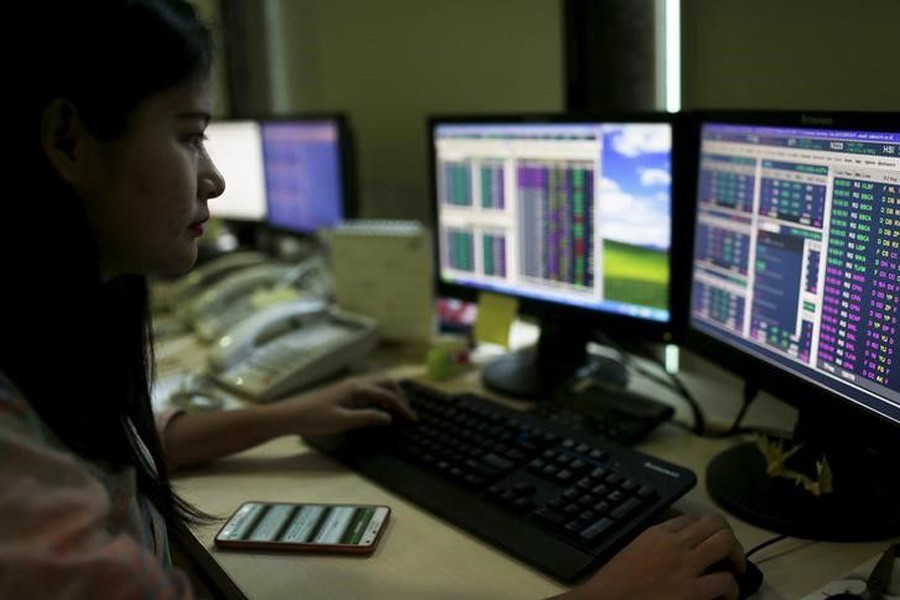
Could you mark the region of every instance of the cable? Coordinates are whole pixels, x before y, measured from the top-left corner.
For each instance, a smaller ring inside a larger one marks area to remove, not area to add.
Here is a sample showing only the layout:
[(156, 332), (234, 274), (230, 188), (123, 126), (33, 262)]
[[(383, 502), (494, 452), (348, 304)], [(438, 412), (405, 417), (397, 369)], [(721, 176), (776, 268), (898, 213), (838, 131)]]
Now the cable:
[(680, 394), (687, 403), (692, 412), (693, 422), (693, 426), (689, 430), (699, 436), (705, 437), (707, 428), (706, 419), (700, 406), (696, 399), (677, 375), (666, 371), (663, 364), (659, 360), (654, 360), (663, 370), (666, 375), (666, 379), (636, 364), (634, 366), (635, 370), (641, 375), (675, 391)]
[(759, 386), (748, 381), (745, 381), (742, 397), (742, 404), (734, 420), (731, 425), (723, 431), (717, 432), (707, 432), (706, 437), (716, 438), (718, 439), (736, 436), (741, 433), (756, 433), (756, 428), (742, 428), (741, 423), (746, 415), (750, 405), (756, 397), (759, 391)]
[(757, 396), (759, 391), (759, 386), (748, 381), (745, 381), (742, 399), (742, 405), (731, 427), (726, 431), (726, 435), (733, 435), (740, 429), (740, 425), (744, 418), (750, 406)]
[(655, 357), (650, 359), (661, 367), (668, 377), (666, 379), (644, 368), (633, 360), (629, 352), (606, 332), (600, 331), (597, 336), (601, 339), (598, 343), (608, 345), (615, 349), (621, 355), (623, 364), (634, 369), (639, 374), (677, 392), (684, 398), (692, 412), (693, 424), (689, 431), (703, 438), (706, 432), (706, 421), (701, 408), (694, 397), (677, 376), (665, 370), (664, 365)]
[[(707, 431), (707, 425), (705, 417), (701, 408), (696, 399), (677, 375), (668, 372), (664, 370), (672, 384), (673, 388), (678, 391), (688, 404), (692, 412), (694, 424), (693, 431), (697, 435), (702, 437), (706, 435)], [(641, 368), (639, 372), (645, 371)]]
[(618, 352), (623, 363), (642, 376), (677, 392), (687, 403), (692, 413), (693, 425), (672, 421), (676, 425), (700, 437), (715, 439), (721, 439), (748, 434), (787, 439), (792, 437), (791, 433), (759, 426), (747, 427), (741, 426), (750, 406), (760, 390), (758, 385), (745, 381), (742, 397), (742, 403), (731, 425), (722, 431), (710, 431), (703, 411), (699, 403), (683, 382), (680, 377), (667, 371), (662, 361), (651, 355), (646, 358), (659, 366), (666, 377), (662, 377), (658, 374), (645, 368), (635, 361), (627, 350), (607, 333), (600, 330), (598, 334), (598, 343), (610, 346)]
[(745, 557), (748, 558), (752, 555), (765, 548), (771, 545), (784, 540), (791, 537), (785, 534), (780, 534), (770, 539), (758, 544), (746, 552), (745, 553)]
[(693, 395), (678, 376), (668, 372), (663, 369), (667, 376), (667, 380), (635, 363), (634, 368), (639, 374), (676, 391), (684, 398), (692, 410), (694, 421), (693, 426), (675, 422), (675, 424), (701, 437), (716, 439), (722, 439), (746, 434), (761, 435), (785, 439), (792, 437), (792, 433), (761, 426), (743, 427), (741, 424), (747, 413), (750, 405), (756, 397), (760, 387), (745, 381), (741, 407), (731, 425), (723, 431), (717, 432), (708, 430), (705, 418), (701, 407)]

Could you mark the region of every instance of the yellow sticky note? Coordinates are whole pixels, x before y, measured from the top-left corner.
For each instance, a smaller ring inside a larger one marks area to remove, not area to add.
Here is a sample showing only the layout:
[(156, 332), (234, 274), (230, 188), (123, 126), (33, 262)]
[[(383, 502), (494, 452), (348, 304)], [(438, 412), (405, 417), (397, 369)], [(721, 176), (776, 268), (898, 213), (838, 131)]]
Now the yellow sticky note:
[(517, 298), (498, 295), (482, 291), (479, 296), (477, 315), (474, 327), (474, 337), (476, 342), (492, 343), (508, 347), (510, 328), (517, 314), (518, 307)]

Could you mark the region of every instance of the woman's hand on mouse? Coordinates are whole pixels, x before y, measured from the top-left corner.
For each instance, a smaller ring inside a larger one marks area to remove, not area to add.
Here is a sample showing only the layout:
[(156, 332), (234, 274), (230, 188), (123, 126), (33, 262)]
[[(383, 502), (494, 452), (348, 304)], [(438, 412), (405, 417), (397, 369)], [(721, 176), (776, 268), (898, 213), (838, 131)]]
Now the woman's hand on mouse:
[(722, 515), (714, 514), (701, 517), (683, 515), (649, 528), (618, 553), (587, 581), (571, 591), (556, 597), (556, 600), (585, 600), (592, 599), (613, 600), (639, 598), (643, 599), (688, 600), (723, 598), (734, 600), (738, 599), (738, 587), (735, 579), (729, 571), (707, 572), (711, 566), (723, 559), (731, 560), (738, 572), (743, 572), (745, 565), (744, 551)]

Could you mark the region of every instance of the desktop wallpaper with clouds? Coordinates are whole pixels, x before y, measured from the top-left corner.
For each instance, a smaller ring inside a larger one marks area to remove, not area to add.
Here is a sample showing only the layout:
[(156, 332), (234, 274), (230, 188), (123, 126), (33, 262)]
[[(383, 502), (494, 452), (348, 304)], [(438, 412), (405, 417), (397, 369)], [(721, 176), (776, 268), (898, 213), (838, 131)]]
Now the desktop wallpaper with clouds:
[(603, 246), (604, 298), (612, 300), (665, 309), (668, 305), (669, 253), (671, 242), (671, 130), (666, 123), (653, 124), (612, 125), (605, 128), (601, 164), (601, 179), (598, 202), (599, 212), (599, 231)]

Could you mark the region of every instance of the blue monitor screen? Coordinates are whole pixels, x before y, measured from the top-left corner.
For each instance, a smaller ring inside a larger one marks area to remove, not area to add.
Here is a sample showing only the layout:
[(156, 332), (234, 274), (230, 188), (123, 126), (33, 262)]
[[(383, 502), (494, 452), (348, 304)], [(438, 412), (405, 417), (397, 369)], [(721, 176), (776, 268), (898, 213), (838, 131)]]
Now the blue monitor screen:
[(333, 227), (344, 218), (344, 197), (340, 132), (338, 125), (333, 119), (306, 121), (264, 121), (261, 125), (267, 205), (267, 224), (273, 227), (299, 233), (311, 233), (323, 228)]
[(690, 318), (690, 327), (890, 419), (900, 423), (900, 309), (898, 305), (900, 262), (900, 134), (893, 132), (705, 122), (701, 130)]

